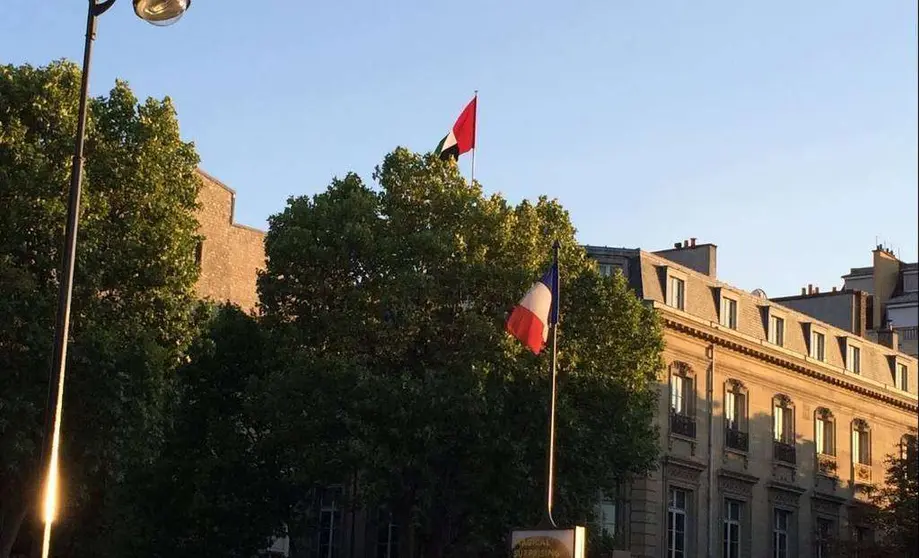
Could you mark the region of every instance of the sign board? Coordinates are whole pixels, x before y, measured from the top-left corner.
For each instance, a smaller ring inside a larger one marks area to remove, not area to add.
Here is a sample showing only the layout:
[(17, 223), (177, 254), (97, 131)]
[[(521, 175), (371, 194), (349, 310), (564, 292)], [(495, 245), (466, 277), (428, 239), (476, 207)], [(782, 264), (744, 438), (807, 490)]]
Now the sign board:
[(584, 527), (572, 527), (574, 528), (554, 529), (519, 530), (512, 531), (511, 542), (511, 558), (584, 558), (586, 545), (586, 531)]

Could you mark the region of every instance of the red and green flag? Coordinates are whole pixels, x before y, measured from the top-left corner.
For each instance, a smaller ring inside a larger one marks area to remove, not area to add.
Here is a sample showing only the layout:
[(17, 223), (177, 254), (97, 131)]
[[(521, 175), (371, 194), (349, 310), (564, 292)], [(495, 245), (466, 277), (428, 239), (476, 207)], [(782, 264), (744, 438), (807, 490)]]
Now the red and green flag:
[(435, 150), (435, 155), (445, 160), (449, 158), (457, 160), (459, 156), (475, 148), (476, 126), (476, 111), (477, 97), (474, 97), (470, 103), (466, 106), (448, 134), (442, 139)]

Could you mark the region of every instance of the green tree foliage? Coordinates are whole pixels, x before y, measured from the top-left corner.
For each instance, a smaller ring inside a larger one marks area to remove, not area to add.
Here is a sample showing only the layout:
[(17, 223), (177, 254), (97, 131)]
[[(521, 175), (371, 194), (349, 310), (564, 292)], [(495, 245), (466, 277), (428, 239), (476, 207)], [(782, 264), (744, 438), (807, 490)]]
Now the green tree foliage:
[[(199, 183), (195, 170), (198, 160), (193, 146), (181, 140), (173, 107), (169, 99), (138, 102), (126, 84), (119, 81), (108, 95), (90, 101), (82, 213), (74, 293), (62, 439), (63, 505), (58, 544), (66, 555), (93, 554), (91, 535), (101, 540), (118, 521), (111, 498), (123, 484), (126, 471), (149, 464), (162, 437), (165, 408), (171, 397), (171, 378), (195, 331), (193, 286), (197, 272), (193, 257), (197, 225), (194, 214)], [(37, 496), (41, 434), (49, 376), (51, 345), (81, 72), (71, 63), (57, 62), (44, 67), (0, 65), (0, 367), (0, 557), (6, 557)]]
[(130, 524), (132, 529), (119, 529), (113, 556), (144, 556), (157, 557), (210, 556), (251, 558), (268, 546), (268, 537), (277, 530), (287, 509), (284, 497), (287, 492), (280, 482), (279, 455), (265, 438), (266, 428), (258, 422), (261, 386), (270, 364), (269, 343), (255, 319), (231, 305), (216, 310), (207, 328), (191, 347), (189, 364), (179, 371), (179, 400), (163, 451), (154, 465), (128, 477), (135, 488), (120, 505), (121, 510), (131, 510), (130, 519), (122, 516), (122, 525)]
[[(841, 558), (882, 558), (895, 556), (899, 558), (919, 558), (919, 477), (917, 437), (911, 434), (903, 436), (898, 452), (887, 456), (885, 460), (886, 468), (885, 483), (878, 488), (870, 487), (865, 489), (871, 505), (858, 508), (862, 516), (847, 538), (834, 542), (833, 553)], [(866, 535), (860, 541), (855, 531), (861, 528)]]
[(380, 188), (367, 187), (354, 173), (335, 180), (322, 195), (291, 199), (283, 212), (272, 217), (266, 243), (269, 265), (258, 281), (265, 321), (285, 365), (275, 370), (265, 397), (284, 406), (264, 404), (277, 444), (286, 449), (293, 481), (301, 484), (356, 481), (361, 506), (388, 508), (403, 528), (403, 556), (448, 557), (497, 556), (505, 552), (508, 528), (536, 524), (543, 508), (547, 414), (549, 395), (549, 356), (534, 356), (502, 330), (507, 312), (549, 265), (552, 239), (561, 240), (562, 322), (559, 332), (559, 397), (557, 521), (589, 522), (602, 489), (612, 494), (617, 482), (653, 468), (657, 437), (652, 425), (662, 340), (653, 312), (636, 298), (622, 277), (602, 278), (578, 246), (566, 211), (548, 199), (511, 205), (499, 195), (485, 196), (478, 184), (468, 184), (452, 164), (399, 149), (387, 156), (374, 175)]

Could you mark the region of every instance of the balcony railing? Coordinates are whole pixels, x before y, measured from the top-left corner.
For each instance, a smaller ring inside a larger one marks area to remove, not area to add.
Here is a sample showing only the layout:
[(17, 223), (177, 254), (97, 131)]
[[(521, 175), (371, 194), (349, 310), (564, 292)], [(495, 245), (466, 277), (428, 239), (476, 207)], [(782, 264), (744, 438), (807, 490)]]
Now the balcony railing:
[(855, 463), (854, 466), (855, 479), (857, 483), (862, 484), (866, 484), (871, 483), (872, 477), (872, 470), (871, 466), (859, 463)]
[(828, 477), (835, 477), (837, 473), (837, 464), (834, 456), (823, 454), (817, 454), (817, 471), (821, 474)]
[(696, 438), (696, 422), (694, 417), (682, 414), (675, 413), (671, 413), (670, 420), (671, 433), (691, 438)]
[(917, 339), (917, 326), (913, 326), (909, 327), (895, 328), (895, 330), (898, 334), (901, 340), (911, 341)]
[(725, 432), (725, 444), (728, 448), (745, 452), (747, 452), (749, 447), (749, 437), (747, 433), (735, 429), (727, 428)]
[(773, 456), (775, 461), (791, 464), (796, 464), (796, 449), (794, 445), (777, 441), (773, 441)]

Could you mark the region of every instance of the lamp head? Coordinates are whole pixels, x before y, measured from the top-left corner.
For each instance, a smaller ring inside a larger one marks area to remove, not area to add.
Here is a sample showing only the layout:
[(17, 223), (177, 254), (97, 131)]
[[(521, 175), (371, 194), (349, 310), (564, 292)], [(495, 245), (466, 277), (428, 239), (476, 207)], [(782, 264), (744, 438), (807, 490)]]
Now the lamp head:
[(190, 6), (192, 0), (133, 0), (134, 10), (138, 17), (156, 26), (167, 26), (175, 23), (183, 16)]

